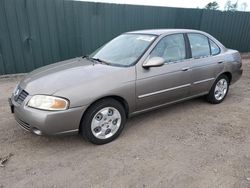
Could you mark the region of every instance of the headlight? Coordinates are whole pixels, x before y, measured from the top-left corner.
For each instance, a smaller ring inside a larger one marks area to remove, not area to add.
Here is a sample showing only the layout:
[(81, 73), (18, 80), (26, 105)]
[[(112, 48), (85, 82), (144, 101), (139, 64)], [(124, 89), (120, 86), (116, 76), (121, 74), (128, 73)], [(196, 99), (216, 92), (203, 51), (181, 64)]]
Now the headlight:
[(31, 107), (44, 110), (58, 111), (62, 110), (66, 110), (68, 108), (69, 104), (69, 102), (65, 99), (57, 97), (52, 96), (40, 95), (35, 95), (29, 100), (28, 105), (30, 107)]

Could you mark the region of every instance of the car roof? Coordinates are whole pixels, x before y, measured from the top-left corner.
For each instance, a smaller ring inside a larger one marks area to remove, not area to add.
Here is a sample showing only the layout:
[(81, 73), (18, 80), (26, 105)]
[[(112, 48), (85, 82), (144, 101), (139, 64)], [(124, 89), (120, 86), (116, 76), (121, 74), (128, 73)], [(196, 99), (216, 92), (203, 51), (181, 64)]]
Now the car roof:
[(165, 34), (181, 33), (193, 32), (191, 33), (195, 32), (200, 33), (205, 33), (203, 32), (198, 30), (186, 29), (148, 29), (144, 30), (140, 30), (127, 32), (127, 33), (142, 34), (146, 34), (157, 35), (157, 36)]
[(214, 41), (218, 45), (219, 45), (222, 50), (225, 51), (226, 49), (223, 44), (222, 44), (215, 38), (209, 34), (205, 32), (199, 30), (187, 29), (147, 29), (143, 30), (140, 30), (127, 32), (127, 33), (136, 34), (141, 34), (156, 35), (156, 36), (172, 34), (179, 33), (199, 33), (204, 35), (208, 37)]

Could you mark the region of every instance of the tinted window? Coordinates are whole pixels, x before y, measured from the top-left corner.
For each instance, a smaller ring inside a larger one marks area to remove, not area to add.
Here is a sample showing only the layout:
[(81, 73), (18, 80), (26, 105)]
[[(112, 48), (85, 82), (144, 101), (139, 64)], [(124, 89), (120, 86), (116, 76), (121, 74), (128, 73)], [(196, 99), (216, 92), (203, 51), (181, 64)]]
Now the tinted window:
[(161, 57), (165, 59), (166, 63), (169, 62), (177, 61), (185, 59), (186, 55), (185, 48), (185, 43), (184, 39), (183, 34), (177, 34), (173, 35), (170, 35), (163, 38), (156, 46), (152, 52), (151, 51), (150, 57)]
[(190, 43), (192, 55), (192, 57), (197, 58), (203, 57), (205, 56), (209, 56), (210, 54), (210, 50), (209, 46), (208, 39), (206, 36), (199, 34), (188, 34), (188, 36)]
[(211, 40), (208, 41), (210, 41), (211, 53), (212, 55), (216, 55), (220, 53), (220, 49), (217, 45), (216, 43)]

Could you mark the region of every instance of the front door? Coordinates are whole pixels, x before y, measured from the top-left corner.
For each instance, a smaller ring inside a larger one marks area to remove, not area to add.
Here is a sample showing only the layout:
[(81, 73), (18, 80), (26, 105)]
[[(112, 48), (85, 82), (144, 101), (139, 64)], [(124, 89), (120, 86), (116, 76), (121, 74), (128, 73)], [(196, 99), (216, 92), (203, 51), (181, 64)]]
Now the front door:
[(175, 101), (185, 98), (189, 96), (189, 92), (192, 80), (191, 77), (190, 60), (186, 58), (186, 46), (183, 34), (175, 34), (173, 35), (168, 35), (161, 39), (149, 55), (148, 59), (155, 57), (161, 57), (165, 59), (165, 64), (160, 67), (156, 67), (144, 68), (141, 66), (136, 67), (137, 78), (136, 83), (136, 110), (138, 111), (161, 105)]

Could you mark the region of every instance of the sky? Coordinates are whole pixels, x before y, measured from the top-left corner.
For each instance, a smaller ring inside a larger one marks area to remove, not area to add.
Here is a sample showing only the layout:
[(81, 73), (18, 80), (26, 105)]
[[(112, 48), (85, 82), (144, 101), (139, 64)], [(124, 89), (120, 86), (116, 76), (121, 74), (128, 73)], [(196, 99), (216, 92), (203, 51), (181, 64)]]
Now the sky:
[[(82, 1), (86, 1), (103, 2), (110, 3), (127, 4), (146, 5), (160, 6), (173, 7), (193, 8), (198, 8), (196, 7), (203, 8), (204, 8), (207, 3), (214, 1), (215, 0), (191, 0), (193, 1), (185, 0), (80, 0)], [(239, 10), (243, 10), (241, 4), (245, 2), (246, 2), (248, 6), (247, 5), (246, 11), (250, 11), (250, 0), (238, 0), (238, 5), (239, 4), (238, 8)], [(227, 1), (228, 0), (216, 0), (218, 3), (220, 8), (218, 9), (223, 10), (224, 10), (224, 7)], [(237, 0), (231, 0), (232, 3), (235, 3)]]

